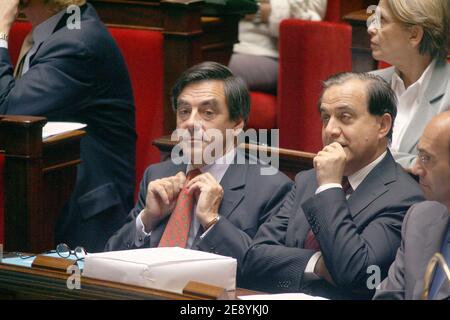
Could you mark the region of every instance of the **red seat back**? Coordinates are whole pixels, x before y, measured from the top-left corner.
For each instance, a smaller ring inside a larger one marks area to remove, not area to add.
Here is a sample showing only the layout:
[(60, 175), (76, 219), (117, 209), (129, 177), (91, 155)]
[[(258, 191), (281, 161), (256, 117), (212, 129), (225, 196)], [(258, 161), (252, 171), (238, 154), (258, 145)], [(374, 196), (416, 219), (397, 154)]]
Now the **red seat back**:
[(160, 154), (157, 148), (152, 145), (153, 140), (162, 136), (164, 119), (163, 108), (163, 84), (164, 78), (163, 37), (161, 32), (142, 29), (138, 29), (122, 27), (110, 27), (108, 28), (122, 52), (130, 74), (135, 102), (136, 131), (137, 135), (136, 156), (136, 195), (138, 189), (139, 183), (147, 166), (160, 161)]
[(32, 27), (29, 22), (18, 21), (14, 23), (10, 32), (8, 43), (8, 50), (10, 54), (11, 60), (14, 65), (16, 64), (20, 51), (23, 41), (27, 34), (31, 31)]
[(328, 0), (327, 3), (327, 9), (325, 17), (324, 16), (324, 21), (333, 22), (341, 22), (342, 20), (341, 4), (341, 0)]
[(335, 73), (352, 70), (351, 56), (351, 42), (352, 34), (350, 25), (325, 22), (318, 22), (289, 19), (282, 22), (280, 28), (280, 39), (279, 44), (280, 58), (278, 92), (278, 128), (280, 128), (280, 147), (312, 152), (317, 152), (322, 148), (321, 135), (321, 122), (317, 105), (323, 81)]

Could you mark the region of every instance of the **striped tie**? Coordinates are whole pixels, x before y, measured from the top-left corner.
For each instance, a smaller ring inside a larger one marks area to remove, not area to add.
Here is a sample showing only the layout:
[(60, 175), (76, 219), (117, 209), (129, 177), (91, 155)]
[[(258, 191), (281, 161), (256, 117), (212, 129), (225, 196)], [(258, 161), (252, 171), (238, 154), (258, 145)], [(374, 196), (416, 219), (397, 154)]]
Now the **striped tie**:
[[(185, 248), (188, 238), (192, 218), (192, 214), (194, 202), (194, 195), (188, 193), (187, 188), (184, 187), (178, 196), (175, 208), (170, 217), (159, 243), (158, 247), (178, 247)], [(190, 171), (187, 175), (186, 183), (201, 173), (199, 169), (195, 169)]]

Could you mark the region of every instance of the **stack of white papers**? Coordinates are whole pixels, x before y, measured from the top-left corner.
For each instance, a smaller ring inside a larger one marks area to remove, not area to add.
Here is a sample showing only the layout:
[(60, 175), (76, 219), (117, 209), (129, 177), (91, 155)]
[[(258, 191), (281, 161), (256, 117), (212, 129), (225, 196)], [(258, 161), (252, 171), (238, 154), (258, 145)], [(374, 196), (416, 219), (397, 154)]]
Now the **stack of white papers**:
[(174, 292), (181, 293), (190, 280), (220, 287), (230, 291), (236, 289), (236, 277), (237, 261), (232, 258), (204, 252), (179, 248), (161, 248), (141, 249), (89, 254), (85, 258), (83, 276), (97, 279)]
[(86, 124), (81, 123), (69, 122), (47, 122), (45, 126), (43, 128), (42, 134), (42, 138), (45, 139), (51, 136), (52, 136), (80, 129), (86, 127)]

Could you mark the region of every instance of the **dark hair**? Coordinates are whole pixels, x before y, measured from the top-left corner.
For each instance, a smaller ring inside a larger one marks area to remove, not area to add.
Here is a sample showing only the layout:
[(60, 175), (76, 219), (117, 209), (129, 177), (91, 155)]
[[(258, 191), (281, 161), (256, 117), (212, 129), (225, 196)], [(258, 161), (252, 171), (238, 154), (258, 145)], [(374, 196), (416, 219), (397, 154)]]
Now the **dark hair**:
[(323, 96), (326, 90), (335, 85), (342, 85), (348, 81), (353, 80), (359, 80), (367, 83), (367, 104), (369, 113), (376, 116), (381, 116), (387, 113), (391, 115), (392, 119), (392, 126), (387, 136), (389, 140), (392, 139), (393, 127), (397, 112), (397, 98), (394, 92), (386, 81), (380, 77), (369, 73), (343, 72), (345, 73), (339, 73), (332, 76), (323, 82), (323, 87), (319, 102), (319, 109), (321, 104)]
[(178, 105), (178, 98), (185, 87), (193, 83), (204, 81), (216, 80), (223, 81), (224, 85), (224, 93), (231, 121), (242, 119), (246, 122), (248, 118), (250, 110), (250, 96), (246, 85), (242, 79), (233, 75), (233, 73), (228, 68), (221, 64), (216, 62), (203, 62), (192, 67), (185, 71), (177, 81), (172, 90), (172, 107), (176, 112)]

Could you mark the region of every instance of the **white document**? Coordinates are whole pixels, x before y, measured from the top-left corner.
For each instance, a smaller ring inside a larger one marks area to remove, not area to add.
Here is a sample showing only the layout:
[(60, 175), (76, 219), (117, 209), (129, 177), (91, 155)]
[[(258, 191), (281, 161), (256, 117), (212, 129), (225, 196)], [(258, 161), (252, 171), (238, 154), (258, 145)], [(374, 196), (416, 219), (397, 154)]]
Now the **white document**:
[(81, 129), (87, 126), (87, 125), (82, 123), (68, 122), (47, 122), (45, 126), (43, 127), (42, 136), (43, 139), (47, 138), (54, 135), (61, 134), (67, 132), (76, 130)]
[(86, 277), (110, 281), (180, 293), (190, 280), (221, 287), (229, 291), (236, 289), (236, 280), (237, 260), (232, 258), (204, 252), (174, 247), (176, 248), (156, 248), (129, 250), (90, 254), (85, 257), (83, 275)]
[(322, 297), (314, 296), (309, 295), (300, 293), (287, 293), (283, 294), (277, 294), (257, 295), (239, 296), (238, 298), (241, 300), (329, 300), (327, 299)]

